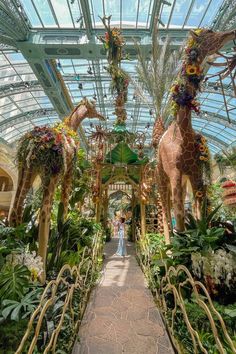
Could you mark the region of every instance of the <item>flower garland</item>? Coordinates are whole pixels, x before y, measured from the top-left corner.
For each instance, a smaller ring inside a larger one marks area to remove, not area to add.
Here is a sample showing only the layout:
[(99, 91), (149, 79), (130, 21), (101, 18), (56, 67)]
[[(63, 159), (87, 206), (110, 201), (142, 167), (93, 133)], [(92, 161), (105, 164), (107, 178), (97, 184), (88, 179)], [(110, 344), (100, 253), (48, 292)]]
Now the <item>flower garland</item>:
[[(200, 113), (199, 102), (195, 100), (195, 95), (189, 93), (188, 85), (192, 84), (197, 92), (200, 88), (200, 84), (204, 77), (203, 74), (203, 70), (199, 62), (199, 52), (198, 45), (195, 39), (191, 38), (188, 39), (187, 44), (185, 48), (185, 55), (183, 61), (181, 70), (177, 79), (172, 86), (170, 90), (172, 99), (171, 106), (171, 111), (175, 116), (179, 110), (181, 106), (186, 107), (194, 111), (198, 114)], [(198, 35), (204, 30), (202, 29), (198, 29), (193, 32)]]
[(100, 37), (100, 38), (104, 44), (104, 48), (107, 49), (111, 48), (113, 44), (114, 45), (118, 47), (119, 47), (123, 46), (125, 42), (123, 36), (121, 35), (121, 31), (117, 28), (115, 26), (110, 32), (110, 33), (106, 31), (104, 37)]
[[(205, 185), (209, 184), (211, 180), (211, 176), (210, 157), (210, 153), (209, 149), (207, 145), (207, 139), (201, 135), (197, 135), (195, 143), (196, 151), (199, 161), (200, 167), (203, 171), (203, 175), (205, 178)], [(201, 190), (199, 190), (195, 193), (195, 197), (199, 198), (203, 198), (204, 197), (206, 193)]]

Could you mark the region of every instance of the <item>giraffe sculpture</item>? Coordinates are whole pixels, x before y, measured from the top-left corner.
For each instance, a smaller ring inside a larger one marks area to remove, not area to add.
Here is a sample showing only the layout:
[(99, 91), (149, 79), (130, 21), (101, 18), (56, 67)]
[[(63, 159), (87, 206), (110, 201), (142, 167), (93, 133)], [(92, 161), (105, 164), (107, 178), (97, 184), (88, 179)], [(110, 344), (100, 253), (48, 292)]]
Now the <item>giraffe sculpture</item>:
[(163, 212), (163, 217), (164, 231), (166, 242), (169, 243), (169, 226), (171, 225), (170, 204), (170, 196), (172, 196), (173, 205), (177, 231), (184, 231), (184, 203), (186, 188), (186, 180), (188, 179), (192, 187), (197, 215), (199, 216), (201, 203), (206, 191), (203, 178), (203, 164), (209, 157), (209, 153), (204, 138), (194, 132), (191, 123), (191, 111), (199, 112), (199, 105), (195, 99), (196, 95), (200, 88), (200, 83), (204, 78), (202, 66), (207, 56), (214, 54), (228, 42), (236, 38), (236, 31), (220, 32), (215, 32), (205, 29), (198, 29), (194, 31), (190, 31), (190, 35), (185, 50), (185, 56), (179, 73), (176, 81), (171, 88), (172, 98), (172, 108), (175, 119), (161, 138), (156, 155), (158, 163), (157, 170), (157, 177), (159, 190)]
[(46, 274), (46, 261), (48, 240), (50, 227), (51, 211), (55, 189), (59, 183), (60, 179), (62, 180), (61, 198), (64, 208), (64, 218), (67, 213), (70, 193), (72, 188), (73, 162), (76, 157), (78, 145), (77, 136), (78, 127), (85, 118), (98, 118), (104, 120), (103, 116), (96, 111), (94, 103), (84, 98), (72, 112), (69, 117), (64, 120), (64, 123), (52, 127), (35, 127), (33, 131), (26, 133), (20, 141), (18, 152), (18, 184), (12, 211), (10, 217), (10, 224), (13, 226), (19, 225), (22, 220), (23, 205), (27, 194), (37, 175), (41, 177), (43, 192), (43, 196), (39, 219), (39, 227), (38, 240), (39, 244), (38, 253), (42, 258), (44, 271), (40, 280), (44, 283)]

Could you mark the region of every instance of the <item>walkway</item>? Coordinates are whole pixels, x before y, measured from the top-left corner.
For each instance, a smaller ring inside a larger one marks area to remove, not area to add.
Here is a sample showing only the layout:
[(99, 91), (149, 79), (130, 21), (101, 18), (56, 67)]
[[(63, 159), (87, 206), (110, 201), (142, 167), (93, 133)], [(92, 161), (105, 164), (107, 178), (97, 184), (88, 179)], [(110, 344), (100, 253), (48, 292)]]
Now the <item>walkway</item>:
[(124, 258), (115, 255), (118, 239), (112, 239), (105, 247), (106, 256), (102, 278), (100, 283), (92, 292), (79, 332), (80, 343), (76, 343), (73, 354), (172, 354), (174, 353), (168, 337), (166, 333), (159, 313), (154, 303), (152, 296), (145, 283), (144, 276), (135, 259), (135, 254), (134, 245), (127, 245), (128, 256)]

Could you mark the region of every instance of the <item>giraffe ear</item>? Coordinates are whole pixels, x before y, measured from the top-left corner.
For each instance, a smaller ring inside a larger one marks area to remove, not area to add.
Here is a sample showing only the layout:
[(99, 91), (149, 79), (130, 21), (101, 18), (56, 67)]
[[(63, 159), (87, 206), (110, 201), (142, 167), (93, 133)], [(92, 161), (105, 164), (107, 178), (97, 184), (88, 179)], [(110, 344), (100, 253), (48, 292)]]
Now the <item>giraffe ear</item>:
[(199, 36), (192, 30), (190, 30), (190, 34), (192, 37), (192, 38), (196, 40)]

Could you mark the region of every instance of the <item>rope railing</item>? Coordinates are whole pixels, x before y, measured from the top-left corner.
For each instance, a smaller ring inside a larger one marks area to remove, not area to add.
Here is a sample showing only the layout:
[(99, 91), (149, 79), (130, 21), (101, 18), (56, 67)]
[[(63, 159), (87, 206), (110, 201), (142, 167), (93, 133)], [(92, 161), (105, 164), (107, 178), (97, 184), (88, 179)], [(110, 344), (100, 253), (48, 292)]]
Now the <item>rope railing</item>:
[[(99, 267), (99, 258), (102, 254), (102, 247), (103, 243), (100, 231), (94, 238), (92, 248), (85, 247), (82, 254), (80, 263), (76, 266), (72, 267), (66, 263), (60, 270), (55, 280), (49, 281), (44, 290), (41, 296), (39, 304), (30, 317), (26, 331), (15, 354), (25, 353), (29, 354), (38, 353), (56, 353), (58, 341), (60, 340), (60, 335), (63, 335), (63, 329), (67, 322), (71, 331), (71, 336), (67, 340), (67, 350), (72, 349), (86, 306), (91, 289), (96, 280), (97, 274)], [(51, 318), (52, 311), (56, 317), (56, 323), (50, 330)], [(40, 342), (40, 350), (39, 352), (37, 344)]]
[[(165, 264), (165, 275), (159, 278), (157, 283), (154, 278), (151, 267), (151, 257), (148, 239), (142, 240), (138, 237), (136, 244), (136, 248), (138, 261), (148, 281), (149, 285), (166, 325), (173, 344), (178, 353), (200, 353), (209, 354), (209, 348), (206, 348), (204, 338), (194, 324), (190, 315), (190, 311), (187, 307), (189, 294), (192, 294), (191, 299), (199, 308), (208, 322), (207, 327), (211, 329), (214, 340), (215, 353), (225, 354), (232, 353), (236, 353), (236, 342), (230, 336), (224, 320), (221, 315), (217, 310), (204, 284), (194, 278), (185, 265), (171, 266), (168, 269)], [(185, 324), (186, 334), (191, 339), (192, 345), (191, 351), (185, 350), (181, 342), (176, 334), (176, 330), (180, 320), (180, 315)]]

